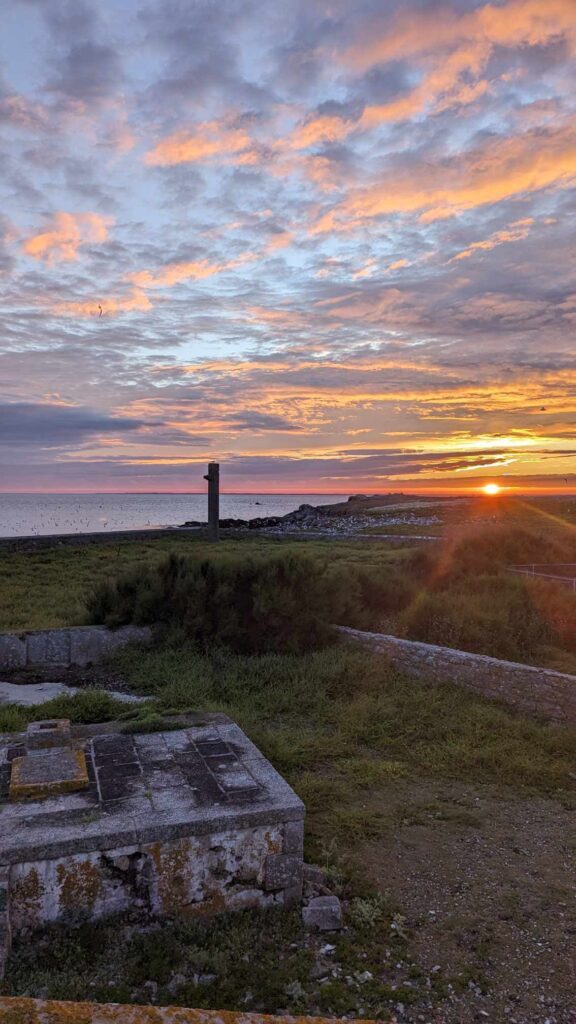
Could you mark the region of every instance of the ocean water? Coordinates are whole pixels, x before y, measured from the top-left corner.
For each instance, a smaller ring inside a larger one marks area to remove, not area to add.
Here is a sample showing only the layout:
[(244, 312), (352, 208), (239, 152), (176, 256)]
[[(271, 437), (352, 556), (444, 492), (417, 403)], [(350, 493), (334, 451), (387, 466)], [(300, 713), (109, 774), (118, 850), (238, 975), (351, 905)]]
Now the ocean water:
[[(97, 532), (180, 525), (189, 520), (207, 521), (207, 494), (125, 494), (0, 494), (0, 537), (6, 537)], [(284, 515), (296, 509), (303, 503), (314, 505), (335, 503), (346, 499), (344, 495), (276, 494), (220, 494), (220, 517), (250, 519), (262, 516)]]

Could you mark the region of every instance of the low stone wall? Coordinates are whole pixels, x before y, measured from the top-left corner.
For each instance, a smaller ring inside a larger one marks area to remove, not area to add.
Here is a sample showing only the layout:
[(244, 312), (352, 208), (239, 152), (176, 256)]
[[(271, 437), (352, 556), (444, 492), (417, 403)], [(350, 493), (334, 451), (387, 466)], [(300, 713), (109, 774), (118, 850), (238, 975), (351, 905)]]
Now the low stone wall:
[[(0, 1024), (37, 1024), (48, 1021), (52, 1024), (341, 1024), (339, 1019), (307, 1017), (278, 1016), (240, 1011), (228, 1011), (133, 1005), (68, 1002), (20, 997), (0, 997)], [(374, 1024), (374, 1022), (358, 1021), (348, 1018), (350, 1024)]]
[(102, 661), (111, 656), (117, 649), (132, 643), (147, 644), (151, 642), (152, 632), (149, 627), (126, 626), (113, 631), (101, 626), (87, 626), (18, 633), (0, 634), (0, 669), (16, 669), (28, 666), (84, 666)]
[(402, 670), (433, 683), (450, 682), (467, 688), (487, 698), (502, 700), (519, 711), (539, 714), (553, 721), (576, 724), (576, 676), (453, 649), (399, 638), (391, 635), (371, 633), (340, 627), (343, 634), (386, 656), (389, 661)]

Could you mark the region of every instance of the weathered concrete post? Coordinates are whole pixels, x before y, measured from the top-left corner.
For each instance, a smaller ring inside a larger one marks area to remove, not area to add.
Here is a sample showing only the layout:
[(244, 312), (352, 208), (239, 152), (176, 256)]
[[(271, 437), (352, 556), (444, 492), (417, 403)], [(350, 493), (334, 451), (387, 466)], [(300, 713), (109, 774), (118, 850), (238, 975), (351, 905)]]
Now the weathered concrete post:
[(210, 539), (214, 541), (219, 541), (219, 463), (209, 463), (208, 468), (208, 474), (204, 476), (208, 483), (208, 519)]

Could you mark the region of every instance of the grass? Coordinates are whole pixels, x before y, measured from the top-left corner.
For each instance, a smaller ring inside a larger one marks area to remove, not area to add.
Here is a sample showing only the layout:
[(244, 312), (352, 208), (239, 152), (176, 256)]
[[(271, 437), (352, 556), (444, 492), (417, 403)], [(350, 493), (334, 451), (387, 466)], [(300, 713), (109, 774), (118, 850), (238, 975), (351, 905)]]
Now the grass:
[(76, 724), (97, 723), (137, 715), (139, 720), (150, 717), (152, 713), (147, 705), (138, 705), (127, 712), (127, 705), (113, 698), (105, 691), (92, 689), (72, 695), (61, 695), (39, 706), (26, 708), (12, 705), (0, 705), (0, 733), (23, 731), (29, 722), (37, 720), (67, 718)]
[[(250, 911), (206, 922), (159, 922), (138, 932), (138, 921), (125, 916), (111, 923), (91, 924), (71, 931), (53, 927), (36, 936), (36, 943), (17, 942), (5, 988), (12, 992), (42, 990), (48, 998), (86, 999), (86, 976), (91, 978), (89, 998), (98, 1001), (150, 1003), (152, 996), (158, 1005), (175, 1004), (227, 1010), (264, 1011), (274, 1008), (293, 1014), (311, 1013), (335, 1015), (357, 1012), (360, 1006), (370, 1018), (388, 1016), (387, 1008), (400, 1000), (411, 1003), (418, 995), (413, 980), (404, 987), (391, 987), (384, 978), (395, 960), (405, 955), (406, 941), (396, 930), (394, 915), (385, 900), (371, 898), (353, 901), (347, 936), (330, 937), (334, 948), (327, 954), (322, 952), (326, 937), (305, 936), (299, 914)], [(412, 965), (407, 965), (405, 978), (418, 976)], [(325, 975), (320, 982), (315, 965), (324, 965)]]
[[(455, 780), (515, 789), (520, 799), (536, 792), (574, 803), (573, 754), (576, 730), (526, 720), (460, 689), (407, 679), (370, 652), (343, 644), (307, 655), (240, 656), (221, 649), (205, 655), (185, 646), (123, 651), (113, 666), (137, 691), (153, 696), (148, 709), (118, 709), (106, 695), (89, 692), (53, 701), (41, 714), (66, 714), (84, 722), (94, 715), (121, 715), (130, 727), (141, 728), (131, 715), (161, 716), (173, 711), (224, 711), (237, 721), (301, 795), (307, 806), (306, 858), (324, 866), (347, 907), (347, 931), (327, 938), (333, 949), (323, 952), (327, 937), (305, 934), (298, 913), (247, 911), (205, 923), (190, 921), (150, 921), (130, 915), (73, 929), (55, 926), (16, 941), (6, 980), (0, 990), (7, 994), (30, 993), (55, 998), (169, 1004), (301, 1014), (348, 1015), (387, 1019), (398, 1002), (426, 1007), (445, 998), (447, 981), (433, 975), (434, 990), (413, 949), (410, 927), (386, 894), (372, 890), (362, 858), (366, 846), (394, 833), (402, 821), (433, 813), (448, 819), (447, 828), (478, 826), (472, 809), (403, 800), (403, 787), (423, 779)], [(469, 979), (481, 978), (482, 955), (472, 954)], [(447, 980), (466, 989), (468, 973)]]
[(97, 584), (115, 579), (120, 574), (140, 567), (156, 565), (170, 553), (181, 555), (192, 553), (220, 557), (240, 552), (263, 554), (271, 552), (294, 550), (304, 551), (311, 556), (321, 555), (341, 564), (377, 566), (396, 564), (406, 557), (406, 552), (392, 547), (385, 542), (366, 545), (361, 542), (325, 540), (312, 541), (286, 540), (260, 537), (224, 540), (216, 548), (195, 535), (176, 535), (145, 542), (131, 541), (114, 542), (104, 541), (88, 545), (64, 546), (28, 552), (0, 550), (0, 632), (50, 628), (81, 624), (86, 620), (85, 602), (87, 595)]
[(345, 644), (305, 655), (238, 656), (220, 649), (207, 656), (190, 648), (172, 647), (147, 651), (123, 651), (115, 665), (136, 691), (153, 695), (155, 708), (161, 712), (190, 709), (222, 711), (234, 718), (297, 788), (304, 788), (320, 806), (328, 789), (355, 802), (358, 789), (375, 786), (411, 774), (534, 787), (547, 793), (563, 787), (573, 789), (573, 752), (576, 730), (525, 719), (456, 687), (413, 680), (394, 670), (379, 656)]

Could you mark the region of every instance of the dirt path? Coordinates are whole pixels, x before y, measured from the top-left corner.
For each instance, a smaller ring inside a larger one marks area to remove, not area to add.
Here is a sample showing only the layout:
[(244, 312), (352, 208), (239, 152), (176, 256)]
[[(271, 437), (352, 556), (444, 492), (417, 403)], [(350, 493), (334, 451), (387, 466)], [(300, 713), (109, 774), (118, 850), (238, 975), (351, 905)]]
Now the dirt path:
[(398, 1013), (398, 1020), (452, 1024), (487, 1021), (515, 1024), (576, 1024), (576, 849), (575, 810), (552, 799), (454, 783), (414, 782), (400, 784), (385, 801), (388, 814), (392, 800), (401, 824), (391, 837), (369, 843), (357, 852), (372, 881), (392, 895), (406, 918), (412, 960), (428, 974), (431, 996), (429, 1006), (417, 1005)]

